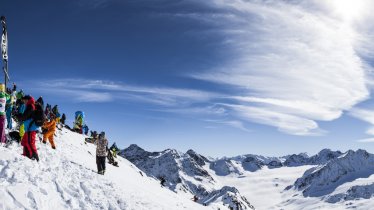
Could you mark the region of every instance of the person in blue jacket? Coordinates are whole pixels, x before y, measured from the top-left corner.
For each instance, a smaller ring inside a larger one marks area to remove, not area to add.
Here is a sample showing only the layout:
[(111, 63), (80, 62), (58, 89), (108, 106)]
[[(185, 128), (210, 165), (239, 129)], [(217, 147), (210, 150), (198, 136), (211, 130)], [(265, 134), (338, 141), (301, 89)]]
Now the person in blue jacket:
[(89, 129), (87, 125), (84, 125), (83, 127), (83, 131), (85, 135), (88, 135)]

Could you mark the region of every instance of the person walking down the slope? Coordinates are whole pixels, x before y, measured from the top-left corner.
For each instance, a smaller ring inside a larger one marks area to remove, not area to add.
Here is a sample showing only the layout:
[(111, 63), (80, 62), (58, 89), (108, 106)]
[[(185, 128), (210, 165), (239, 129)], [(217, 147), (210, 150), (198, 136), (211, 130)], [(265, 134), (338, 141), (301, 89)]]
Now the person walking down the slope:
[(6, 142), (5, 130), (6, 112), (6, 103), (9, 96), (5, 91), (5, 86), (4, 84), (0, 84), (0, 142), (5, 144)]
[(66, 117), (65, 113), (63, 113), (60, 121), (62, 125), (65, 125)]
[(108, 141), (105, 136), (105, 132), (101, 132), (95, 144), (97, 145), (96, 152), (96, 162), (98, 170), (98, 174), (104, 175), (105, 173), (106, 168), (105, 166), (107, 153), (108, 147)]
[[(36, 133), (39, 127), (37, 124), (39, 119), (35, 119), (38, 118), (35, 110), (36, 110), (35, 102), (34, 98), (28, 95), (27, 95), (23, 97), (24, 104), (25, 103), (26, 104), (26, 108), (23, 114), (19, 117), (24, 123), (25, 134), (24, 134), (22, 139), (21, 144), (23, 147), (23, 155), (33, 160), (35, 159), (35, 160), (39, 161), (39, 157), (37, 151), (36, 144), (35, 146), (36, 140)], [(39, 107), (38, 112), (43, 110), (39, 110), (40, 108)], [(37, 106), (40, 107), (40, 105)]]
[(163, 177), (159, 177), (160, 181), (161, 187), (164, 187), (166, 182), (165, 178)]
[(51, 115), (50, 120), (49, 122), (45, 122), (43, 126), (42, 127), (44, 131), (43, 132), (43, 142), (45, 145), (48, 139), (52, 147), (52, 149), (56, 149), (54, 141), (54, 136), (56, 128), (56, 119), (54, 115)]
[(198, 202), (199, 199), (195, 194), (192, 199), (194, 202)]

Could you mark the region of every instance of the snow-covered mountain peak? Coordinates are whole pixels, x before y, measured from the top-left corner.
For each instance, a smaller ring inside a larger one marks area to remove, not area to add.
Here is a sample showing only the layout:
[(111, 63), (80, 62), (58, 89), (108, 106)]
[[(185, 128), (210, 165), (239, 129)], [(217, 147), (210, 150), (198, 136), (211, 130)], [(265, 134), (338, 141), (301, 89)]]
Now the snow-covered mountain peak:
[(133, 156), (145, 156), (149, 155), (149, 152), (146, 151), (137, 145), (136, 144), (132, 144), (124, 151), (122, 151), (132, 155)]
[(203, 166), (207, 163), (210, 162), (207, 158), (195, 152), (195, 151), (191, 149), (187, 151), (186, 154), (188, 154), (198, 165)]
[(303, 194), (306, 196), (319, 196), (328, 194), (334, 191), (339, 185), (355, 180), (359, 178), (366, 178), (374, 173), (374, 155), (369, 153), (364, 150), (358, 150), (356, 151), (350, 150), (337, 158), (333, 159), (325, 164), (310, 169), (306, 171), (302, 177), (296, 180), (294, 187), (299, 190), (303, 190)]
[(313, 165), (322, 164), (324, 164), (331, 160), (332, 160), (342, 155), (343, 153), (339, 151), (333, 151), (329, 149), (323, 149), (317, 154), (311, 157), (310, 158), (309, 163)]
[(343, 158), (354, 158), (358, 159), (356, 158), (362, 159), (360, 158), (365, 158), (365, 159), (370, 157), (370, 155), (367, 151), (362, 149), (358, 149), (357, 151), (351, 150), (349, 150), (340, 157)]

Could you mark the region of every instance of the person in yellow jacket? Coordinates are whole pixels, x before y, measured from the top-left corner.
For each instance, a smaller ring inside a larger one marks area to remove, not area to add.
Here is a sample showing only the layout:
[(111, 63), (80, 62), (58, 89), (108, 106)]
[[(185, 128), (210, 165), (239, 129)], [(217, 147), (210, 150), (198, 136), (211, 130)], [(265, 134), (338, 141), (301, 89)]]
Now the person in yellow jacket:
[(20, 138), (21, 139), (22, 139), (25, 133), (24, 125), (23, 122), (20, 126), (19, 130)]
[(45, 122), (42, 128), (43, 128), (43, 142), (45, 145), (48, 139), (53, 149), (56, 149), (54, 141), (54, 135), (56, 128), (56, 119), (54, 115), (52, 115), (50, 121)]
[[(18, 114), (17, 115), (18, 117), (24, 113), (26, 108), (26, 104), (25, 100), (21, 98), (21, 102), (22, 101), (19, 106), (20, 106), (18, 110)], [(20, 139), (22, 139), (25, 133), (25, 130), (23, 121), (19, 119), (20, 127), (19, 129)]]

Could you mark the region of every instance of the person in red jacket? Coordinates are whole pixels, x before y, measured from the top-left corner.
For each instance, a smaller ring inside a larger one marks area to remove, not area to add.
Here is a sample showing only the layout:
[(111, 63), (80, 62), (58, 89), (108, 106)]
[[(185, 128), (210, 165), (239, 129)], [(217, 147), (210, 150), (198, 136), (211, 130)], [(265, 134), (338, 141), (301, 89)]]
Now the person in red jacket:
[(28, 95), (27, 95), (22, 98), (22, 99), (26, 105), (26, 109), (25, 109), (24, 113), (19, 116), (19, 119), (24, 122), (24, 125), (25, 133), (22, 139), (21, 144), (23, 147), (23, 155), (33, 160), (35, 160), (39, 161), (39, 157), (37, 151), (35, 143), (36, 136), (36, 132), (38, 128), (32, 118), (33, 113), (35, 109), (35, 102), (34, 98)]

